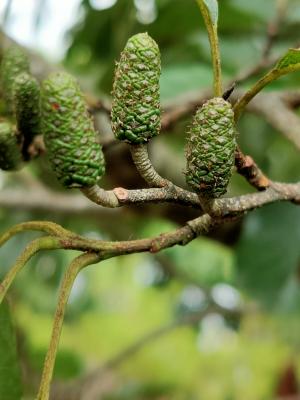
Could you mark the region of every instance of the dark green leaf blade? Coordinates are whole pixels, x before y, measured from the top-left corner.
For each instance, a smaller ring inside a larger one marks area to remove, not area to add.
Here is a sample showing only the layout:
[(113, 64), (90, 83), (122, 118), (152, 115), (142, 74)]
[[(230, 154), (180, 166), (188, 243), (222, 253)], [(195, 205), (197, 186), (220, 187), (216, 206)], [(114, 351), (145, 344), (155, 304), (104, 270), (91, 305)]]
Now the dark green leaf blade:
[(250, 295), (270, 306), (277, 306), (281, 291), (283, 290), (288, 282), (296, 273), (300, 257), (300, 250), (299, 246), (300, 236), (300, 227), (298, 222), (300, 217), (300, 212), (299, 207), (288, 204), (275, 204), (249, 214), (245, 222), (244, 230), (237, 247), (237, 269), (240, 282)]

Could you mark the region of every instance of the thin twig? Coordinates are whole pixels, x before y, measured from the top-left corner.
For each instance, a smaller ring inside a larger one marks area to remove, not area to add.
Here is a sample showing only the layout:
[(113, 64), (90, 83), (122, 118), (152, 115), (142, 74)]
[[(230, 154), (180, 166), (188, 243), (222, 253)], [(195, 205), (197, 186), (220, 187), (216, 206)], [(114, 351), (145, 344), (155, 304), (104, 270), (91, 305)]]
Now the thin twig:
[(56, 238), (50, 236), (46, 237), (39, 238), (28, 244), (22, 254), (18, 257), (16, 262), (14, 266), (10, 269), (3, 280), (0, 284), (0, 305), (8, 290), (19, 272), (24, 268), (27, 263), (38, 251), (43, 250), (52, 250), (61, 248), (60, 241)]
[(109, 208), (115, 208), (120, 206), (119, 202), (117, 197), (113, 191), (107, 191), (100, 187), (96, 185), (93, 186), (80, 189), (83, 195), (93, 202), (93, 203)]
[(30, 221), (21, 223), (14, 226), (0, 235), (0, 247), (6, 243), (10, 238), (19, 233), (27, 231), (37, 231), (46, 233), (52, 236), (62, 236), (67, 237), (72, 236), (76, 236), (75, 234), (69, 231), (57, 224), (50, 221)]
[(197, 0), (200, 9), (204, 20), (208, 35), (210, 44), (212, 61), (213, 66), (214, 82), (214, 97), (222, 97), (222, 80), (221, 59), (220, 54), (218, 37), (217, 28), (217, 18), (213, 21), (210, 13), (207, 6), (203, 0)]
[(88, 198), (95, 203), (104, 207), (115, 208), (125, 204), (139, 204), (148, 203), (175, 202), (179, 204), (190, 205), (200, 208), (201, 205), (196, 194), (183, 189), (177, 186), (168, 180), (159, 175), (152, 164), (148, 154), (147, 145), (144, 144), (140, 145), (131, 145), (130, 149), (134, 163), (138, 171), (151, 188), (145, 189), (128, 190), (123, 188), (116, 188), (111, 191), (107, 191), (98, 186), (96, 186), (81, 189), (81, 192)]
[(130, 150), (133, 161), (138, 171), (142, 177), (148, 184), (151, 187), (164, 187), (169, 185), (173, 185), (171, 182), (164, 178), (159, 175), (152, 164), (149, 157), (147, 144), (141, 144), (139, 145), (130, 145)]
[(68, 299), (75, 280), (79, 272), (86, 266), (99, 262), (101, 258), (98, 254), (92, 253), (85, 253), (74, 259), (67, 270), (64, 276), (59, 293), (59, 297), (55, 315), (50, 343), (45, 360), (41, 382), (37, 398), (37, 400), (49, 400), (50, 385), (52, 378), (55, 361), (56, 356), (63, 323), (64, 315)]
[[(262, 192), (254, 193), (236, 197), (219, 199), (215, 200), (212, 207), (212, 216), (205, 214), (193, 220), (189, 221), (183, 226), (171, 232), (162, 234), (157, 237), (117, 242), (113, 242), (89, 239), (77, 235), (73, 235), (58, 237), (48, 237), (39, 239), (27, 247), (25, 251), (19, 258), (13, 269), (14, 273), (10, 272), (9, 277), (5, 278), (5, 284), (2, 283), (2, 292), (6, 293), (7, 288), (16, 274), (25, 264), (29, 258), (41, 248), (60, 248), (101, 253), (102, 257), (108, 258), (120, 255), (148, 251), (153, 253), (157, 253), (163, 249), (177, 245), (185, 245), (201, 234), (209, 231), (212, 227), (223, 223), (228, 219), (238, 216), (263, 205), (277, 201), (291, 201), (296, 204), (300, 204), (300, 183), (294, 184), (287, 184), (275, 182), (270, 182), (270, 187)], [(11, 228), (10, 232), (15, 232), (19, 230), (18, 226)], [(38, 226), (38, 222), (34, 223)]]
[(194, 192), (190, 192), (170, 183), (168, 186), (161, 188), (153, 188), (129, 190), (121, 187), (113, 189), (112, 191), (108, 191), (96, 186), (81, 190), (84, 195), (92, 201), (97, 204), (105, 207), (114, 208), (124, 205), (132, 204), (161, 203), (166, 202), (180, 204), (197, 208), (202, 208), (198, 197)]
[(193, 220), (189, 221), (183, 226), (171, 232), (162, 234), (157, 237), (127, 241), (113, 242), (86, 239), (82, 238), (71, 238), (62, 239), (61, 243), (62, 247), (84, 251), (88, 250), (102, 252), (103, 256), (110, 257), (114, 257), (119, 255), (150, 251), (152, 253), (156, 253), (166, 248), (176, 245), (185, 245), (199, 235), (208, 232), (213, 226), (223, 224), (228, 219), (238, 216), (242, 216), (247, 212), (261, 206), (278, 201), (290, 201), (300, 205), (300, 183), (294, 184), (287, 184), (275, 182), (270, 182), (270, 187), (263, 191), (259, 192), (231, 198), (216, 199), (213, 204), (212, 211), (212, 215), (205, 214)]
[(245, 108), (250, 101), (267, 85), (271, 83), (276, 80), (282, 76), (292, 72), (294, 72), (300, 69), (300, 63), (296, 64), (291, 64), (284, 67), (279, 68), (276, 63), (275, 67), (268, 72), (260, 79), (255, 83), (253, 87), (248, 90), (235, 104), (233, 108), (235, 115), (235, 121), (238, 121)]

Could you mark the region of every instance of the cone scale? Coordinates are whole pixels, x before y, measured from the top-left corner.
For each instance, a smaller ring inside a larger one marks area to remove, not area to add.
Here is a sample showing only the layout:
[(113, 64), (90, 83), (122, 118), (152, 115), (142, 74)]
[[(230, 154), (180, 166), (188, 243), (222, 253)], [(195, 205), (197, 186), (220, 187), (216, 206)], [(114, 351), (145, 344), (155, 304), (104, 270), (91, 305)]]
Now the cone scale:
[(153, 137), (159, 134), (161, 125), (160, 116), (160, 105), (159, 82), (160, 72), (161, 68), (160, 63), (160, 54), (159, 49), (155, 41), (146, 33), (140, 33), (130, 38), (121, 54), (121, 58), (116, 68), (112, 94), (113, 98), (111, 118), (112, 120), (112, 129), (117, 139), (133, 144), (141, 144), (146, 143)]
[(227, 188), (233, 169), (236, 144), (236, 134), (234, 124), (234, 115), (231, 104), (223, 99), (216, 97), (206, 102), (201, 108), (197, 110), (188, 133), (186, 149), (187, 168), (186, 169), (186, 180), (189, 186), (203, 198), (217, 198), (226, 193)]
[(59, 181), (66, 187), (71, 188), (75, 187), (82, 188), (89, 187), (95, 185), (103, 175), (105, 168), (103, 155), (101, 147), (97, 141), (96, 134), (91, 117), (88, 112), (87, 106), (84, 99), (78, 84), (74, 78), (68, 74), (60, 72), (50, 75), (48, 79), (43, 82), (41, 93), (42, 130), (47, 151), (51, 165)]

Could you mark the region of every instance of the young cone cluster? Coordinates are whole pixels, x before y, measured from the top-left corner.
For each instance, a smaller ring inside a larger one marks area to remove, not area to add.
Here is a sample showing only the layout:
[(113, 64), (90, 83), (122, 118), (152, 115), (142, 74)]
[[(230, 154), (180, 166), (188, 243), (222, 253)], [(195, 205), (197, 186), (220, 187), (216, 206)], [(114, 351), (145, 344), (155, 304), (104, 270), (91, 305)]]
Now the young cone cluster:
[(13, 88), (15, 111), (18, 131), (23, 136), (24, 140), (23, 146), (26, 150), (28, 146), (32, 141), (33, 137), (40, 133), (40, 88), (36, 79), (27, 73), (22, 73), (16, 77)]
[(11, 123), (4, 121), (0, 121), (0, 169), (7, 171), (14, 170), (18, 169), (21, 165), (22, 161), (21, 151), (13, 125)]
[(68, 74), (60, 72), (50, 75), (48, 79), (43, 82), (41, 94), (42, 129), (47, 152), (53, 169), (57, 177), (63, 185), (70, 188), (75, 187), (81, 188), (95, 185), (103, 175), (105, 169), (103, 156), (101, 146), (96, 140), (96, 133), (84, 99), (78, 84), (74, 78)]
[(112, 111), (111, 115), (112, 121), (112, 128), (116, 138), (134, 144), (140, 144), (148, 142), (153, 137), (160, 133), (160, 96), (159, 92), (160, 62), (160, 54), (159, 49), (155, 41), (146, 33), (142, 33), (133, 36), (128, 41), (121, 55), (121, 57), (116, 69), (112, 95), (113, 95)]
[(221, 98), (213, 98), (205, 103), (196, 113), (193, 119), (188, 136), (186, 151), (187, 164), (186, 177), (187, 183), (197, 192), (202, 196), (206, 198), (217, 198), (225, 193), (230, 179), (234, 162), (234, 156), (236, 145), (236, 136), (234, 124), (234, 114), (230, 103)]
[(13, 103), (13, 89), (15, 80), (17, 76), (21, 73), (25, 72), (29, 73), (30, 66), (29, 65), (29, 61), (27, 56), (18, 46), (12, 45), (4, 51), (1, 66), (1, 84), (3, 92), (4, 97), (6, 101), (6, 106), (7, 110), (10, 114), (13, 113), (14, 108)]

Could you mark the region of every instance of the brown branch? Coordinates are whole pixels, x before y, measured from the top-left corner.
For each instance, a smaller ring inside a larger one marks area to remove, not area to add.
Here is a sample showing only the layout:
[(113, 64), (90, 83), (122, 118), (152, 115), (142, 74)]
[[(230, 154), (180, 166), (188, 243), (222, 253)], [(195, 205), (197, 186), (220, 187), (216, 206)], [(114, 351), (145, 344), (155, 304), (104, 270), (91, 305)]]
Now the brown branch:
[(220, 199), (215, 201), (215, 211), (216, 215), (221, 215), (222, 217), (231, 216), (247, 212), (259, 207), (275, 202), (280, 201), (290, 201), (296, 204), (300, 204), (300, 183), (294, 184), (288, 184), (275, 182), (271, 182), (269, 188), (262, 192), (254, 193), (227, 199)]
[(239, 147), (237, 147), (235, 155), (235, 163), (237, 171), (240, 175), (244, 176), (247, 181), (254, 187), (259, 190), (263, 190), (270, 186), (270, 182), (268, 178), (267, 178), (259, 168), (253, 159), (253, 158), (247, 155), (244, 155)]
[(215, 199), (212, 209), (212, 215), (205, 214), (193, 220), (189, 221), (183, 226), (171, 232), (162, 234), (156, 237), (143, 239), (117, 242), (111, 242), (87, 239), (79, 237), (73, 238), (61, 238), (61, 246), (66, 249), (71, 249), (83, 251), (90, 251), (101, 252), (102, 256), (108, 258), (120, 255), (142, 252), (147, 252), (156, 253), (166, 248), (176, 245), (185, 245), (199, 235), (207, 232), (217, 225), (222, 224), (227, 220), (242, 215), (251, 210), (276, 201), (290, 201), (300, 205), (300, 183), (294, 184), (287, 184), (272, 182), (270, 187), (264, 191), (231, 198)]
[(207, 232), (215, 222), (209, 215), (206, 214), (191, 221), (190, 221), (185, 225), (171, 232), (165, 233), (155, 237), (143, 239), (115, 242), (87, 239), (83, 237), (71, 238), (60, 238), (62, 248), (84, 251), (90, 251), (99, 252), (105, 258), (115, 257), (119, 255), (129, 254), (141, 252), (148, 252), (155, 253), (163, 249), (177, 245), (185, 245), (202, 233)]
[[(11, 234), (4, 233), (0, 238), (0, 242), (3, 243), (12, 235), (21, 231), (41, 228), (40, 230), (44, 231), (46, 225), (48, 233), (54, 231), (54, 236), (49, 237), (49, 242), (53, 248), (58, 248), (78, 250), (86, 252), (94, 252), (103, 259), (111, 258), (122, 255), (148, 251), (152, 253), (156, 253), (164, 249), (177, 245), (185, 245), (201, 234), (208, 232), (213, 227), (217, 225), (222, 224), (228, 220), (242, 215), (246, 212), (269, 203), (277, 201), (292, 201), (297, 204), (300, 204), (300, 182), (296, 184), (287, 184), (275, 182), (271, 182), (270, 187), (264, 191), (237, 197), (218, 199), (213, 202), (211, 208), (211, 215), (205, 214), (195, 219), (189, 221), (183, 226), (170, 232), (161, 234), (156, 237), (117, 242), (87, 239), (78, 235), (74, 235), (55, 224), (44, 221), (40, 223), (37, 221), (30, 223), (28, 227), (24, 224), (20, 224), (10, 229)], [(20, 261), (23, 267), (23, 257), (21, 256)], [(48, 245), (47, 237), (45, 238)], [(16, 268), (19, 270), (18, 264)]]
[(188, 206), (192, 206), (196, 208), (201, 208), (200, 202), (197, 194), (188, 191), (174, 185), (170, 181), (170, 185), (162, 188), (158, 188), (140, 189), (130, 190), (123, 188), (117, 188), (107, 191), (97, 186), (95, 186), (81, 190), (83, 194), (93, 202), (104, 207), (115, 208), (123, 205), (134, 204), (157, 203), (169, 202)]
[[(6, 189), (0, 192), (0, 205), (9, 208), (14, 208), (30, 210), (58, 211), (67, 213), (82, 212), (90, 212), (105, 216), (110, 214), (109, 210), (100, 208), (87, 201), (86, 199), (79, 195), (67, 195), (47, 190), (35, 189), (27, 189), (25, 197), (24, 190), (16, 189)], [(263, 193), (251, 194), (238, 197), (218, 199), (215, 201), (218, 215), (228, 215), (228, 210), (233, 216), (236, 211), (236, 204), (240, 207), (243, 205), (242, 211), (246, 211), (270, 202), (282, 200), (291, 201), (298, 203), (299, 201), (300, 184), (283, 184), (270, 181), (270, 188)], [(170, 202), (200, 208), (200, 204), (197, 194), (186, 191), (177, 192), (169, 188), (160, 188), (129, 190), (122, 188), (117, 188), (112, 191), (118, 199), (120, 205), (152, 203)], [(220, 208), (227, 212), (220, 214)], [(231, 204), (235, 204), (234, 208)]]
[(117, 197), (120, 205), (125, 204), (134, 204), (155, 203), (170, 202), (188, 206), (192, 206), (196, 208), (201, 208), (200, 202), (197, 194), (187, 191), (176, 186), (172, 185), (167, 187), (162, 188), (140, 189), (133, 190), (129, 190), (122, 188), (115, 188), (113, 191)]

